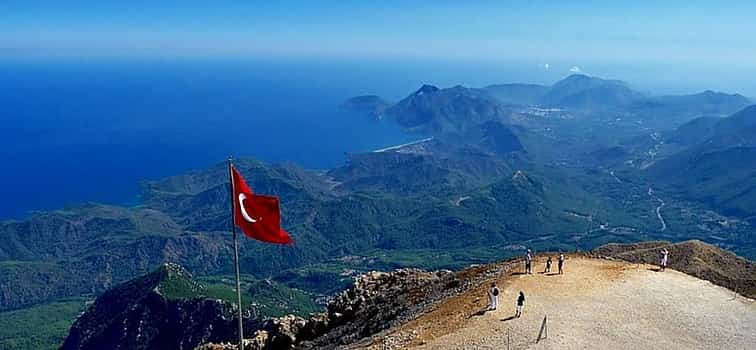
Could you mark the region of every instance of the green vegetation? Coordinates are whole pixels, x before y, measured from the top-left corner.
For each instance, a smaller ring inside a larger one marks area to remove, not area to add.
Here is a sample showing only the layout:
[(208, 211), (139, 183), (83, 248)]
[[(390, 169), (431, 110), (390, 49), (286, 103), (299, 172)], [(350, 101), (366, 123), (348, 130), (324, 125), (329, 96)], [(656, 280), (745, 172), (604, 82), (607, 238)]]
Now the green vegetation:
[(415, 267), (427, 270), (447, 269), (456, 270), (466, 267), (472, 264), (481, 264), (504, 259), (520, 254), (521, 250), (517, 247), (496, 245), (487, 247), (474, 247), (462, 249), (444, 250), (421, 249), (419, 250), (380, 250), (368, 252), (366, 255), (372, 263), (370, 267), (377, 270), (390, 270), (405, 267)]
[(85, 310), (87, 298), (72, 298), (53, 302), (42, 304), (19, 310), (0, 312), (0, 349), (35, 349), (39, 350), (58, 349), (67, 335), (71, 325), (79, 314)]
[(188, 299), (206, 296), (205, 289), (202, 285), (194, 281), (188, 273), (179, 266), (168, 264), (161, 269), (159, 273), (163, 274), (162, 278), (158, 286), (158, 289), (161, 295), (170, 300), (175, 299)]
[[(319, 306), (315, 304), (311, 295), (300, 290), (288, 287), (270, 280), (261, 280), (249, 275), (241, 275), (242, 304), (245, 308), (252, 307), (262, 316), (280, 316), (291, 313), (303, 316), (319, 310)], [(234, 276), (225, 275), (205, 276), (195, 280), (184, 270), (178, 266), (169, 264), (157, 272), (162, 275), (158, 287), (159, 293), (169, 300), (203, 298), (223, 300), (233, 304), (237, 302), (236, 286)]]
[[(242, 302), (245, 307), (253, 306), (260, 316), (281, 316), (287, 314), (307, 315), (313, 312), (320, 311), (322, 307), (316, 304), (311, 295), (301, 290), (293, 288), (268, 280), (260, 280), (248, 275), (242, 275)], [(208, 276), (197, 279), (203, 286), (202, 297), (224, 300), (236, 304), (237, 296), (235, 290), (235, 278), (231, 276)]]

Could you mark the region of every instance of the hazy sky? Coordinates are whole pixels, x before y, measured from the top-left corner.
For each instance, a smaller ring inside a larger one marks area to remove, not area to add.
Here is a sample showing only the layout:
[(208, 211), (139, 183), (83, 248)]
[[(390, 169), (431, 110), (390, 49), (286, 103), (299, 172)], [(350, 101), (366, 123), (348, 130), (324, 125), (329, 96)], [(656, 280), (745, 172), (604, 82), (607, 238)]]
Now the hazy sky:
[(518, 61), (551, 67), (558, 65), (599, 68), (602, 64), (657, 65), (681, 72), (703, 72), (713, 78), (756, 76), (756, 1), (511, 1), (300, 1), (99, 1), (12, 1), (4, 0), (0, 6), (0, 56), (7, 57), (201, 57), (323, 58), (334, 59), (421, 59), (475, 61)]

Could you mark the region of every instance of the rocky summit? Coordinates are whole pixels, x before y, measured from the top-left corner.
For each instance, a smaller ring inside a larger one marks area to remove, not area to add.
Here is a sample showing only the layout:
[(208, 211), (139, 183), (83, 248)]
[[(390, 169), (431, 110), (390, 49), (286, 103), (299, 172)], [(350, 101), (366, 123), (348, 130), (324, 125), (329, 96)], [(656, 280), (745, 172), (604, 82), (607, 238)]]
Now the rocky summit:
[[(234, 348), (237, 337), (235, 308), (229, 303), (204, 297), (202, 293), (203, 286), (193, 281), (188, 273), (178, 265), (167, 264), (152, 273), (120, 285), (102, 295), (75, 323), (62, 349), (226, 349)], [(323, 312), (312, 314), (307, 318), (291, 315), (264, 319), (256, 317), (248, 308), (244, 313), (245, 341), (247, 349), (329, 349), (357, 343), (365, 338), (406, 322), (441, 300), (464, 291), (477, 283), (484, 274), (443, 270), (432, 272), (415, 269), (399, 269), (392, 272), (371, 272), (355, 277), (353, 286), (333, 297)]]
[(720, 249), (700, 241), (693, 240), (671, 244), (666, 242), (645, 242), (633, 244), (608, 244), (595, 249), (596, 254), (613, 257), (636, 263), (642, 263), (653, 264), (658, 263), (660, 249), (668, 249), (672, 258), (669, 266), (677, 270), (735, 291), (749, 298), (756, 298), (756, 264), (752, 261), (745, 259), (725, 250)]
[[(200, 293), (203, 287), (193, 281), (190, 274), (180, 266), (173, 264), (166, 264), (149, 274), (122, 284), (102, 294), (74, 324), (61, 349), (65, 350), (134, 349), (192, 349), (203, 343), (228, 339), (238, 336), (236, 324), (235, 309), (231, 304), (217, 300), (193, 297)], [(251, 330), (258, 328), (254, 320), (245, 319), (245, 326)]]
[[(703, 282), (694, 276), (732, 288), (746, 296), (752, 296), (751, 286), (755, 273), (752, 262), (702, 242), (692, 241), (680, 243), (651, 242), (623, 245), (609, 244), (586, 254), (568, 254), (565, 276), (554, 273), (523, 274), (521, 258), (514, 258), (488, 265), (474, 265), (457, 272), (442, 270), (431, 272), (418, 269), (400, 269), (389, 272), (372, 271), (355, 277), (351, 287), (333, 296), (323, 311), (304, 317), (290, 315), (262, 319), (249, 309), (244, 311), (245, 346), (246, 350), (363, 348), (372, 349), (433, 348), (458, 348), (455, 344), (468, 341), (483, 348), (496, 348), (506, 342), (495, 328), (502, 322), (490, 319), (497, 312), (505, 316), (509, 306), (495, 312), (485, 311), (486, 289), (494, 282), (500, 285), (502, 298), (513, 298), (516, 290), (525, 290), (533, 305), (528, 309), (540, 316), (528, 316), (524, 321), (508, 326), (519, 340), (531, 338), (532, 334), (519, 334), (537, 326), (543, 313), (550, 313), (555, 330), (564, 334), (551, 342), (571, 347), (584, 343), (583, 338), (572, 339), (569, 332), (586, 333), (584, 337), (625, 347), (632, 339), (622, 333), (601, 335), (594, 329), (605, 323), (626, 322), (621, 318), (592, 312), (560, 313), (579, 298), (578, 309), (599, 305), (608, 310), (624, 310), (632, 301), (648, 312), (658, 313), (654, 303), (666, 303), (668, 308), (687, 308), (679, 299), (668, 299), (664, 288), (688, 288)], [(75, 323), (62, 349), (179, 349), (224, 350), (236, 349), (236, 309), (230, 303), (205, 297), (203, 285), (194, 281), (189, 273), (176, 264), (166, 264), (154, 272), (118, 286), (99, 297)], [(736, 303), (710, 315), (729, 325), (727, 312), (742, 313), (745, 322), (715, 338), (707, 339), (695, 337), (694, 343), (715, 346), (729, 344), (737, 346), (742, 340), (725, 340), (727, 334), (737, 335), (753, 321), (753, 300), (736, 296)], [(732, 295), (732, 291), (711, 285), (704, 286), (695, 302), (698, 308), (724, 302), (723, 295)], [(656, 253), (666, 247), (671, 253), (671, 267), (689, 273), (693, 276), (672, 270), (662, 274), (654, 269)], [(700, 320), (695, 312), (684, 317), (694, 330)], [(542, 266), (550, 252), (536, 255), (536, 266)], [(578, 322), (575, 329), (565, 328), (565, 322)], [(594, 280), (589, 285), (584, 282), (589, 275)], [(646, 338), (644, 345), (658, 344)], [(591, 318), (600, 318), (595, 325)]]

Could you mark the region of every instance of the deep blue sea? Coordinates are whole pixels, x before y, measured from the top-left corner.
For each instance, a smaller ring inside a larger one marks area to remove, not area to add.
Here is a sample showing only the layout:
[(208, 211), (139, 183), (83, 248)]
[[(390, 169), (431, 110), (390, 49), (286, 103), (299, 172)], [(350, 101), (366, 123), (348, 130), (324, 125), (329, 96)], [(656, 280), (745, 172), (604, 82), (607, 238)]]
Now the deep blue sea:
[[(570, 64), (555, 65), (547, 72), (534, 63), (475, 63), (429, 62), (291, 60), (83, 59), (6, 59), (0, 59), (0, 219), (25, 217), (30, 211), (54, 209), (89, 201), (128, 205), (138, 203), (139, 181), (160, 178), (222, 162), (231, 154), (237, 157), (252, 157), (270, 162), (292, 161), (312, 169), (327, 169), (344, 164), (346, 153), (368, 151), (419, 139), (424, 136), (407, 134), (388, 121), (378, 121), (337, 108), (346, 98), (364, 94), (377, 94), (391, 101), (398, 101), (425, 83), (446, 87), (460, 84), (474, 87), (506, 82), (525, 82), (549, 84), (567, 75)], [(637, 69), (608, 67), (606, 71), (632, 78)]]
[(75, 60), (55, 61), (0, 61), (0, 195), (0, 218), (20, 218), (35, 210), (49, 210), (88, 201), (127, 205), (137, 203), (140, 180), (161, 178), (224, 161), (229, 154), (239, 157), (254, 157), (268, 162), (292, 161), (309, 168), (326, 169), (343, 164), (347, 152), (366, 151), (415, 140), (423, 136), (406, 134), (390, 122), (371, 120), (365, 116), (340, 110), (338, 106), (347, 98), (361, 94), (378, 94), (390, 100), (398, 100), (426, 82), (448, 85), (459, 83), (484, 84), (467, 78), (463, 69), (453, 76), (439, 74), (437, 69), (422, 64), (386, 65), (351, 62), (289, 62), (212, 60), (98, 61)]

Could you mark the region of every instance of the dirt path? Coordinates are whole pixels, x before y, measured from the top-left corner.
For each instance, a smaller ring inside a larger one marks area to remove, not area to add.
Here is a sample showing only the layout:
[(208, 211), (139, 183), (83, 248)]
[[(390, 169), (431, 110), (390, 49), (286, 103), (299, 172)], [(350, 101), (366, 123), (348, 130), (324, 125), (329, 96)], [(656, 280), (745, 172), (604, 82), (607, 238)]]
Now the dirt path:
[[(728, 290), (676, 271), (656, 272), (651, 266), (579, 257), (572, 257), (566, 262), (566, 275), (516, 275), (500, 279), (500, 310), (475, 314), (486, 305), (485, 285), (475, 291), (449, 299), (433, 311), (395, 330), (380, 342), (373, 344), (372, 349), (401, 348), (438, 349), (506, 349), (509, 336), (511, 349), (673, 349), (748, 349), (756, 343), (756, 305), (753, 300), (741, 297)], [(521, 289), (527, 296), (524, 317), (517, 319), (512, 318), (516, 296)], [(548, 315), (548, 338), (536, 344), (535, 341), (544, 315)], [(543, 268), (543, 259), (538, 259), (537, 267)]]

